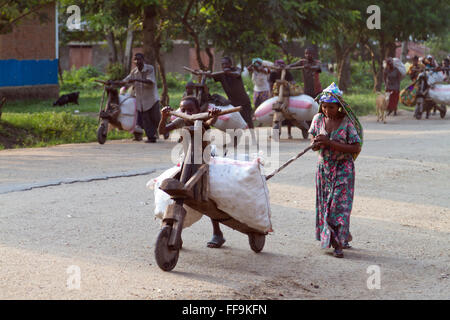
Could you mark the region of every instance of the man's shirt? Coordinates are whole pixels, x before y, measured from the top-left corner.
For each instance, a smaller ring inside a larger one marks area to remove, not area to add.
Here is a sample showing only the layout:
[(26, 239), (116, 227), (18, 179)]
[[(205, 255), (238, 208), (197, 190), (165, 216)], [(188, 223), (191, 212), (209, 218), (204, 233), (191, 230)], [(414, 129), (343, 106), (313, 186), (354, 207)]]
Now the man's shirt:
[(132, 78), (136, 78), (144, 80), (149, 80), (153, 82), (150, 84), (144, 83), (136, 80), (133, 84), (136, 97), (136, 106), (138, 111), (148, 111), (159, 99), (154, 68), (152, 65), (145, 64), (141, 72), (137, 67), (133, 69), (127, 77), (122, 81), (126, 81)]

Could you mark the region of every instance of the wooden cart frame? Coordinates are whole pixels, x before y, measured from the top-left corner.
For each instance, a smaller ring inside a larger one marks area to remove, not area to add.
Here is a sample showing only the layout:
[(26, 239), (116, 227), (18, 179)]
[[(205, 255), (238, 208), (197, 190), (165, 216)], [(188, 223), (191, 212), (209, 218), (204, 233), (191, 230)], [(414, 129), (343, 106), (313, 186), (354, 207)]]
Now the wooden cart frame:
[[(174, 111), (171, 114), (185, 119), (194, 122), (194, 126), (188, 126), (184, 127), (189, 133), (191, 138), (180, 171), (173, 176), (163, 181), (160, 186), (160, 189), (169, 194), (174, 201), (174, 203), (168, 206), (164, 215), (161, 229), (157, 237), (155, 248), (155, 256), (158, 266), (165, 271), (170, 271), (176, 266), (182, 244), (181, 235), (186, 212), (183, 206), (184, 204), (221, 223), (233, 229), (248, 235), (250, 247), (255, 252), (260, 252), (264, 246), (266, 233), (261, 232), (250, 227), (240, 222), (233, 218), (227, 213), (217, 208), (216, 204), (208, 197), (209, 191), (209, 166), (203, 156), (207, 143), (203, 141), (203, 137), (204, 131), (203, 122), (211, 117), (208, 112), (192, 115), (188, 115)], [(224, 114), (239, 111), (240, 107), (224, 111), (219, 114)], [(194, 136), (199, 134), (202, 138), (201, 143), (196, 142)]]

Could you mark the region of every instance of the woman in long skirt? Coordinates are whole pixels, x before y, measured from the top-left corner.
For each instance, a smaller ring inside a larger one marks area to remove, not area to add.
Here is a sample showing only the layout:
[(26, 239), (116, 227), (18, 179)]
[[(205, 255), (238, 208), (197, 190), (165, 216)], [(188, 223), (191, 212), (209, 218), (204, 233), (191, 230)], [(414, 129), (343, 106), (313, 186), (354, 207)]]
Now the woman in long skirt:
[(316, 239), (321, 241), (322, 248), (334, 247), (334, 257), (343, 258), (343, 249), (351, 246), (347, 243), (352, 240), (350, 232), (350, 217), (353, 201), (355, 174), (354, 161), (361, 150), (362, 142), (362, 128), (357, 118), (349, 107), (342, 99), (342, 93), (333, 82), (317, 99), (320, 103), (319, 112), (313, 119), (309, 132), (312, 136), (313, 150), (319, 151), (319, 159), (316, 176)]

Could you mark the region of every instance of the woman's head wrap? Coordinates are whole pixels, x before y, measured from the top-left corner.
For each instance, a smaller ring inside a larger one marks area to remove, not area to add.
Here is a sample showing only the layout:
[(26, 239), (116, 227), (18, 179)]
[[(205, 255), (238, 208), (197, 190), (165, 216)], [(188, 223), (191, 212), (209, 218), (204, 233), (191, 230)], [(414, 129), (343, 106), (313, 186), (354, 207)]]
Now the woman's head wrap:
[(262, 66), (263, 62), (264, 61), (260, 58), (254, 58), (253, 60), (252, 58), (252, 63), (253, 65)]
[[(363, 128), (358, 118), (354, 112), (348, 104), (344, 101), (343, 97), (343, 93), (334, 82), (321, 92), (314, 100), (319, 103), (319, 113), (323, 113), (321, 106), (323, 102), (330, 103), (337, 103), (343, 110), (349, 119), (354, 125), (359, 136), (361, 140), (360, 144), (362, 148), (363, 142)], [(355, 161), (359, 153), (352, 154)]]
[(324, 89), (320, 95), (319, 101), (320, 103), (324, 102), (331, 103), (339, 103), (339, 101), (335, 96), (341, 97), (341, 99), (343, 94), (342, 92), (337, 86), (334, 82), (332, 84), (325, 89)]

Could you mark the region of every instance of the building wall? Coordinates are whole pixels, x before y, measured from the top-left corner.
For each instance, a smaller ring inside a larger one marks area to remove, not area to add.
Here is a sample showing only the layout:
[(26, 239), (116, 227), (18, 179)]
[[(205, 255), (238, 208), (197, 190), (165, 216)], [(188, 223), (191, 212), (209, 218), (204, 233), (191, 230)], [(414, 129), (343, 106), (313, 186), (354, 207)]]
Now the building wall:
[(41, 11), (47, 14), (49, 21), (41, 24), (38, 19), (24, 18), (18, 25), (14, 27), (12, 32), (4, 35), (0, 35), (0, 96), (5, 96), (9, 99), (21, 99), (24, 92), (27, 91), (27, 98), (33, 98), (35, 93), (38, 98), (44, 97), (53, 98), (57, 96), (59, 92), (58, 81), (58, 62), (55, 49), (56, 33), (55, 19), (56, 21), (55, 2), (44, 7)]
[[(107, 46), (103, 44), (95, 44), (89, 45), (74, 44), (59, 48), (60, 60), (60, 65), (62, 70), (70, 70), (72, 66), (78, 67), (90, 65), (95, 67), (104, 72), (109, 62), (109, 54)], [(163, 58), (166, 72), (170, 72), (187, 73), (182, 67), (198, 68), (198, 64), (195, 55), (195, 50), (186, 43), (175, 43), (172, 51), (164, 54)], [(221, 68), (220, 61), (221, 55), (214, 52), (215, 57), (214, 70), (220, 70)], [(143, 54), (143, 50), (140, 46), (132, 49), (132, 55), (139, 52)], [(202, 58), (205, 64), (208, 62), (206, 53), (202, 53)], [(132, 68), (136, 67), (132, 61)]]

